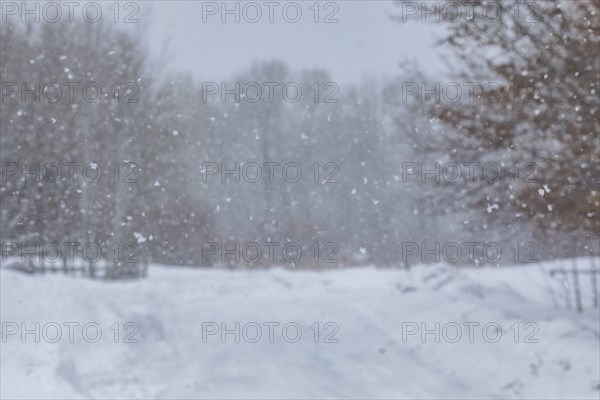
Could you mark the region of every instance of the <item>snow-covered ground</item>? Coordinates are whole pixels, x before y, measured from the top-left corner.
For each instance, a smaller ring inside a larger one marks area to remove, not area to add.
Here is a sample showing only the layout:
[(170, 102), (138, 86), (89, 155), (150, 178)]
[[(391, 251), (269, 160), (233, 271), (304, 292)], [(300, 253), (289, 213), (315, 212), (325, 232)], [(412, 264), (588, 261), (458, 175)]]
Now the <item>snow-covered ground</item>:
[[(57, 275), (29, 276), (11, 271), (1, 271), (1, 317), (4, 335), (1, 351), (1, 398), (172, 398), (444, 398), (598, 399), (600, 395), (599, 311), (589, 305), (589, 293), (584, 293), (585, 311), (580, 314), (565, 308), (562, 288), (547, 274), (547, 269), (561, 267), (557, 262), (537, 266), (502, 268), (462, 268), (439, 266), (423, 266), (405, 270), (365, 268), (317, 272), (283, 270), (237, 271), (151, 267), (147, 280), (113, 283)], [(236, 343), (234, 333), (225, 336), (224, 344), (219, 333), (208, 336), (208, 331), (226, 323), (226, 329), (235, 330), (235, 322), (240, 322), (240, 343)], [(31, 330), (40, 322), (40, 343), (35, 343), (34, 333), (26, 335), (24, 344), (20, 332), (9, 334), (24, 321)], [(440, 343), (431, 332), (423, 341), (420, 333), (407, 335), (423, 323), (431, 330), (440, 322)], [(88, 324), (87, 339), (83, 338), (82, 325), (95, 322), (102, 330), (102, 337), (94, 344), (95, 328)], [(62, 337), (55, 343), (49, 343), (56, 335), (56, 325), (61, 326)], [(73, 344), (69, 339), (68, 322), (80, 323), (72, 326)], [(297, 327), (302, 328), (302, 336), (294, 343)], [(255, 341), (257, 326), (262, 327), (262, 336)], [(455, 341), (457, 326), (462, 329), (462, 337)], [(584, 291), (590, 286), (587, 278), (581, 280)], [(494, 322), (502, 326), (501, 337), (493, 326)], [(115, 343), (116, 321), (120, 335)], [(320, 332), (315, 344), (316, 322)], [(287, 324), (286, 338), (281, 329)]]

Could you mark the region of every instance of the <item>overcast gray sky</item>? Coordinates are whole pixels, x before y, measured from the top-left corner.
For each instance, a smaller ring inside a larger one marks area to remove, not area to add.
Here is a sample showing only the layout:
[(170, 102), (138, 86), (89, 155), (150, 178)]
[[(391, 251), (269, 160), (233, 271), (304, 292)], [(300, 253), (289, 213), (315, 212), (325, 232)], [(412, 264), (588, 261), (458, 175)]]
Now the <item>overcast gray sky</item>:
[[(319, 22), (315, 24), (315, 1), (298, 1), (302, 14), (297, 23), (286, 22), (297, 17), (295, 6), (288, 6), (284, 14), (284, 5), (290, 2), (279, 2), (271, 8), (264, 6), (265, 0), (260, 0), (255, 3), (259, 5), (262, 16), (258, 18), (257, 9), (252, 7), (243, 8), (246, 2), (238, 2), (240, 22), (235, 23), (235, 14), (226, 15), (227, 23), (222, 22), (222, 2), (188, 1), (153, 1), (148, 18), (144, 18), (151, 26), (148, 32), (154, 54), (159, 55), (165, 48), (168, 59), (167, 69), (190, 71), (200, 79), (217, 81), (230, 77), (233, 73), (246, 69), (252, 62), (278, 59), (286, 61), (292, 69), (319, 67), (329, 69), (335, 81), (343, 83), (358, 82), (363, 76), (388, 77), (397, 74), (399, 61), (406, 57), (417, 60), (426, 71), (434, 72), (440, 69), (439, 49), (434, 46), (436, 35), (434, 25), (415, 22), (404, 24), (390, 20), (391, 13), (397, 14), (401, 11), (392, 1), (376, 0), (355, 1), (351, 0), (333, 2), (319, 1)], [(334, 23), (323, 23), (327, 16), (340, 22)], [(229, 1), (226, 6), (233, 10), (236, 2)], [(259, 20), (255, 23), (247, 22), (244, 18)], [(274, 22), (270, 22), (270, 9)]]

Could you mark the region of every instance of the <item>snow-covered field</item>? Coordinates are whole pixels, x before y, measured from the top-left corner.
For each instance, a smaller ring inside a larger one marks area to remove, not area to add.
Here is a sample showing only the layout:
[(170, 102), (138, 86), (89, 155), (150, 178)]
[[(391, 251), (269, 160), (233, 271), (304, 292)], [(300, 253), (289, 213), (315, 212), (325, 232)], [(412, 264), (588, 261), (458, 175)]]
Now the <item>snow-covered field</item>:
[[(256, 271), (237, 271), (152, 267), (145, 281), (110, 283), (57, 275), (29, 276), (10, 271), (1, 271), (1, 317), (4, 336), (1, 351), (1, 398), (113, 398), (278, 398), (457, 398), (598, 399), (600, 395), (599, 312), (586, 303), (583, 314), (565, 308), (562, 289), (543, 271), (560, 265), (554, 263), (527, 267), (495, 268), (415, 267), (408, 271), (370, 268), (304, 272), (279, 269)], [(224, 323), (234, 332), (236, 322), (240, 323), (240, 342), (236, 343), (234, 335), (207, 334)], [(409, 334), (424, 322), (431, 331), (439, 321), (439, 344), (432, 332), (422, 340), (420, 333)], [(32, 333), (21, 338), (22, 321), (30, 331), (40, 322), (40, 344)], [(87, 339), (83, 337), (82, 326), (92, 322), (102, 329), (102, 337), (94, 344), (95, 328), (88, 324)], [(63, 337), (51, 344), (59, 325)], [(72, 326), (73, 343), (69, 339), (69, 322), (81, 324)], [(294, 344), (298, 326), (303, 334)], [(500, 324), (502, 336), (493, 326), (484, 324)], [(456, 341), (457, 326), (461, 328), (462, 336)], [(258, 325), (263, 335), (255, 339)], [(287, 329), (285, 338), (281, 330), (286, 323)], [(115, 344), (115, 330), (120, 333)]]

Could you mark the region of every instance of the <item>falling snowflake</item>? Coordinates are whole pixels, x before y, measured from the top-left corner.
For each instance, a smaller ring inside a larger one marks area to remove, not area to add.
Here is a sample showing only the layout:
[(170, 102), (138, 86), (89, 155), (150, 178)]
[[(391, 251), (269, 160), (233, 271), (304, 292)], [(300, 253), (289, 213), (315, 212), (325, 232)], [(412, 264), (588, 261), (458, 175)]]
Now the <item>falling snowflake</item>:
[(134, 237), (138, 243), (144, 243), (147, 239), (141, 234), (137, 232), (135, 232), (133, 233)]

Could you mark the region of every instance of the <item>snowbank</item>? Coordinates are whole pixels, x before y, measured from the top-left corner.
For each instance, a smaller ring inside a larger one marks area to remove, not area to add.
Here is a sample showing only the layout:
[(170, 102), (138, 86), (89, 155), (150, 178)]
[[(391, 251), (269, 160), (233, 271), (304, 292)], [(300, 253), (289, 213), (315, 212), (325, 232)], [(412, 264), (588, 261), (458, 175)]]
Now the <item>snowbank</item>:
[[(598, 398), (600, 387), (599, 311), (586, 303), (584, 313), (566, 310), (560, 289), (546, 273), (556, 263), (529, 267), (464, 269), (441, 266), (422, 266), (407, 271), (369, 268), (307, 272), (278, 269), (263, 271), (233, 271), (152, 267), (145, 281), (110, 283), (60, 276), (28, 276), (10, 271), (0, 271), (2, 304), (1, 398), (430, 398)], [(33, 332), (21, 337), (23, 327)], [(432, 331), (422, 338), (422, 328)], [(222, 328), (231, 330), (223, 339)], [(102, 330), (102, 337), (96, 339), (98, 328)]]

